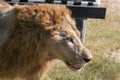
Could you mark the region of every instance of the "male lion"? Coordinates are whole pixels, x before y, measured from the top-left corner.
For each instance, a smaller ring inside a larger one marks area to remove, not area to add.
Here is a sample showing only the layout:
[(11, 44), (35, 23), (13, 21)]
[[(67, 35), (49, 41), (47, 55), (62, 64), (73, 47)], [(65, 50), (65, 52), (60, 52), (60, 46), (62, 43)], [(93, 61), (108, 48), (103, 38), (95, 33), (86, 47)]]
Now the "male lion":
[(86, 63), (90, 61), (92, 57), (88, 49), (84, 46), (83, 45), (80, 40), (80, 34), (75, 25), (75, 22), (71, 17), (70, 11), (64, 6), (62, 5), (52, 5), (48, 4), (36, 5), (19, 5), (11, 6), (4, 2), (5, 1), (0, 1), (0, 77), (2, 80), (5, 79), (13, 80), (14, 78), (19, 77), (26, 80), (41, 80), (43, 76), (48, 70), (52, 61), (56, 59), (62, 60), (71, 70), (76, 71), (80, 70)]

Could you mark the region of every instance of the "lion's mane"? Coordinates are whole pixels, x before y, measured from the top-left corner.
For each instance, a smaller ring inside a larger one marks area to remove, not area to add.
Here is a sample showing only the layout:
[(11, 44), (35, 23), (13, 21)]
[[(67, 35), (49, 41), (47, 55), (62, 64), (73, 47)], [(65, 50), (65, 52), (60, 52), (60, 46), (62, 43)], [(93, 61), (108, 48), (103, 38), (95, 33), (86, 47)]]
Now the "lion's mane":
[(42, 5), (25, 5), (19, 6), (21, 5), (15, 5), (12, 11), (13, 11), (15, 19), (14, 20), (14, 26), (12, 27), (8, 25), (8, 26), (12, 28), (9, 32), (9, 36), (8, 37), (0, 47), (0, 78), (10, 78), (12, 79), (19, 76), (24, 78), (28, 77), (28, 79), (30, 75), (33, 76), (37, 76), (35, 75), (42, 77), (43, 75), (47, 70), (50, 66), (50, 64), (52, 60), (44, 60), (45, 56), (44, 54), (46, 51), (46, 46), (47, 48), (46, 42), (47, 44), (48, 39), (51, 35), (52, 32), (55, 31), (60, 28), (59, 25), (61, 20), (66, 17), (67, 18), (69, 18), (70, 12), (65, 6), (59, 5), (54, 5), (44, 4)]

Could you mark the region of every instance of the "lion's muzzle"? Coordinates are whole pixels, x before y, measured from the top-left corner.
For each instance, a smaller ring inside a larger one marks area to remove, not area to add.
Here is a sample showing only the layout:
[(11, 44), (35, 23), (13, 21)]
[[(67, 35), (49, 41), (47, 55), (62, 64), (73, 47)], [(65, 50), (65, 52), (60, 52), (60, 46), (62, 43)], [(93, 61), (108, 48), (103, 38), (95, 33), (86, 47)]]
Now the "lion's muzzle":
[(92, 57), (91, 53), (88, 49), (84, 48), (82, 51), (82, 52), (81, 56), (83, 60), (87, 63), (88, 62), (92, 59)]
[(73, 71), (80, 71), (92, 58), (92, 56), (90, 52), (87, 48), (83, 48), (81, 52), (82, 53), (77, 54), (75, 58), (71, 60), (66, 60), (65, 62), (68, 67)]

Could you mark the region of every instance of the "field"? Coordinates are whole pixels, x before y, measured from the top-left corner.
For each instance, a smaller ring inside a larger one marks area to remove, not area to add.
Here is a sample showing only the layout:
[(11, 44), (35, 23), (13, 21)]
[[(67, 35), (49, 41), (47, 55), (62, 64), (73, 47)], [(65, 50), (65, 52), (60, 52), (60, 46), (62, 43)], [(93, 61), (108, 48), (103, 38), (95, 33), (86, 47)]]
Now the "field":
[(106, 19), (105, 20), (95, 19), (89, 19), (88, 21), (87, 28), (87, 32), (85, 41), (85, 45), (90, 49), (93, 54), (93, 59), (85, 68), (85, 69), (78, 73), (72, 72), (67, 68), (63, 62), (59, 61), (55, 61), (55, 62), (49, 72), (47, 76), (44, 80), (120, 80), (120, 63), (116, 62), (115, 59), (112, 59), (108, 56), (111, 54), (116, 51), (120, 50), (120, 4), (119, 6), (120, 2), (119, 0), (102, 0), (101, 5), (107, 7)]

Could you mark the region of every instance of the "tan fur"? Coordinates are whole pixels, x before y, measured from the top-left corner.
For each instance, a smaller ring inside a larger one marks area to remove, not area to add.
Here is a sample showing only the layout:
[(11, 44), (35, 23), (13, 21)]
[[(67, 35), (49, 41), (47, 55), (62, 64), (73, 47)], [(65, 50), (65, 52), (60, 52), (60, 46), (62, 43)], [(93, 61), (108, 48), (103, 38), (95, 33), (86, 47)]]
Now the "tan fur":
[[(8, 38), (4, 40), (4, 41), (0, 47), (0, 78), (5, 79), (9, 79), (13, 80), (14, 78), (19, 77), (28, 80), (41, 80), (43, 76), (48, 70), (53, 59), (59, 59), (65, 61), (74, 60), (70, 62), (72, 63), (70, 64), (74, 64), (73, 62), (75, 62), (76, 66), (81, 68), (85, 62), (82, 60), (75, 57), (75, 55), (82, 55), (81, 50), (83, 50), (85, 54), (89, 55), (91, 57), (90, 53), (88, 51), (82, 44), (79, 38), (80, 36), (79, 32), (75, 26), (75, 23), (71, 16), (70, 12), (65, 6), (59, 5), (41, 4), (43, 5), (21, 5), (23, 6), (18, 5), (12, 6), (14, 7), (12, 10), (13, 13), (11, 13), (14, 17), (13, 22), (11, 22), (11, 23), (15, 24), (11, 26), (7, 25), (12, 29), (9, 30), (9, 34)], [(75, 38), (75, 40), (74, 45), (67, 41), (63, 40), (68, 38), (66, 37)], [(72, 53), (71, 55), (67, 53)], [(80, 64), (77, 63), (79, 62)]]
[(6, 3), (1, 0), (0, 1), (0, 16), (6, 12), (11, 10), (12, 8), (12, 6)]

